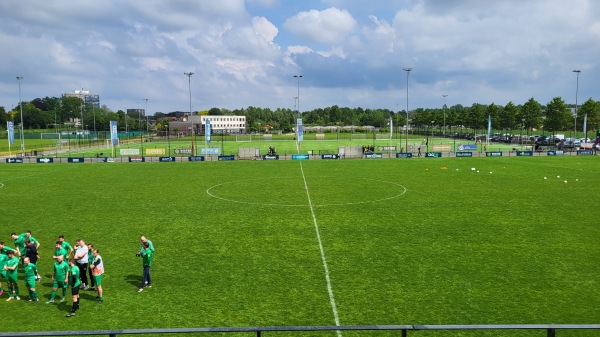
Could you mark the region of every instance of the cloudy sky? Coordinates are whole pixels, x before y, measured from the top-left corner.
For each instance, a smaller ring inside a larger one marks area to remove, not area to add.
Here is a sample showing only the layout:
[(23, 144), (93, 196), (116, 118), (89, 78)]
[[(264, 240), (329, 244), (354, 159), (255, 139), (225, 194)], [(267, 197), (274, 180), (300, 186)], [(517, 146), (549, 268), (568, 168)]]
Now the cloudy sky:
[(411, 67), (409, 107), (441, 107), (446, 93), (448, 104), (494, 103), (503, 105), (510, 101), (520, 104), (533, 97), (543, 104), (560, 95), (568, 103), (575, 103), (576, 76), (572, 71), (579, 68), (579, 103), (591, 97), (600, 101), (600, 2), (593, 0), (500, 0), (496, 1), (458, 0), (159, 0), (130, 1), (2, 0), (0, 4), (0, 105), (10, 109), (18, 103), (18, 84), (15, 76), (23, 76), (22, 95), (24, 100), (48, 96), (59, 96), (63, 92), (84, 88), (100, 95), (101, 103), (112, 109), (143, 108), (147, 97), (149, 113), (189, 110), (188, 79), (183, 72), (194, 72), (191, 81), (193, 111), (216, 107), (232, 109), (253, 106), (294, 108), (299, 83), (293, 75), (300, 75), (300, 107), (302, 111), (335, 105), (352, 107), (402, 109), (406, 107), (406, 67)]

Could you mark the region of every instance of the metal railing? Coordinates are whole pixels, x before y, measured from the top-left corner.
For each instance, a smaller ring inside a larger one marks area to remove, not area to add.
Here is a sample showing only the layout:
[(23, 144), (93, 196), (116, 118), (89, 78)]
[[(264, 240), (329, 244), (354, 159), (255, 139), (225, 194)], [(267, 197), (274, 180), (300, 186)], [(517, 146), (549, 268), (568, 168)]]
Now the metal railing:
[(175, 333), (252, 333), (259, 337), (264, 333), (269, 332), (314, 332), (337, 331), (399, 331), (403, 337), (407, 336), (409, 331), (472, 330), (540, 330), (546, 331), (546, 337), (555, 337), (558, 330), (600, 330), (600, 324), (500, 324), (498, 325), (393, 325), (337, 326), (284, 326), (262, 327), (239, 327), (205, 328), (173, 328), (114, 330), (55, 331), (29, 332), (0, 332), (0, 337), (21, 337), (44, 336), (92, 336), (101, 335), (113, 337), (120, 335), (129, 335)]

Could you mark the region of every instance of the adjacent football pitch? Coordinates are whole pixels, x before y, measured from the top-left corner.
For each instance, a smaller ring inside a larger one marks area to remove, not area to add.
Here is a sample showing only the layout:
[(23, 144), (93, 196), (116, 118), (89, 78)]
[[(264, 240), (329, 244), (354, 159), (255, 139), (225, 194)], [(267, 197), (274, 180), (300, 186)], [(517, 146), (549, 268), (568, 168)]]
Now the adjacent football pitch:
[[(469, 158), (309, 161), (262, 161), (150, 163), (36, 164), (0, 164), (0, 240), (13, 247), (10, 233), (30, 230), (41, 243), (39, 268), (44, 279), (38, 284), (41, 303), (30, 303), (21, 279), (22, 301), (5, 302), (6, 294), (0, 298), (0, 331), (26, 331), (291, 325), (483, 324), (580, 324), (600, 323), (600, 204), (600, 164), (595, 157)], [(95, 304), (93, 291), (82, 291), (81, 308), (74, 318), (65, 318), (71, 304), (45, 304), (51, 292), (50, 280), (54, 242), (61, 233), (73, 244), (79, 237), (99, 248), (105, 264), (104, 304)], [(156, 249), (152, 271), (153, 287), (137, 294), (143, 264), (135, 255), (141, 234), (151, 239)], [(412, 333), (421, 336), (543, 336), (543, 332), (460, 332)], [(400, 332), (344, 332), (343, 336), (392, 336)], [(335, 332), (318, 333), (270, 333), (275, 336), (335, 336)], [(598, 331), (561, 331), (559, 336), (600, 336)], [(249, 336), (253, 334), (223, 334), (227, 336)]]

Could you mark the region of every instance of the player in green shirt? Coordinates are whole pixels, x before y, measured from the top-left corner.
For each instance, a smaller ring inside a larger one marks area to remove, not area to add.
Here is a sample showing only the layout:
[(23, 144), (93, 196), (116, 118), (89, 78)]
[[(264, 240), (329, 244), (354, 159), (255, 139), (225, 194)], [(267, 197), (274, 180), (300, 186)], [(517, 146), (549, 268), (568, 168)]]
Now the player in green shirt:
[(30, 299), (28, 300), (35, 302), (39, 301), (35, 287), (38, 273), (37, 266), (30, 262), (30, 257), (26, 257), (23, 259), (24, 265), (24, 277), (25, 285), (29, 292)]
[(143, 262), (143, 279), (141, 284), (137, 292), (142, 292), (145, 287), (152, 288), (151, 281), (150, 272), (150, 268), (152, 264), (153, 252), (150, 250), (148, 241), (143, 243), (145, 250), (141, 255)]
[(94, 249), (93, 245), (92, 244), (88, 244), (88, 266), (89, 286), (89, 290), (95, 290), (96, 285), (94, 277), (93, 272), (90, 266), (91, 266), (94, 259), (93, 253)]
[(6, 246), (5, 245), (3, 241), (1, 241), (0, 244), (0, 254), (5, 254), (5, 256), (8, 252), (9, 251), (14, 251), (14, 249), (10, 247)]
[(50, 300), (45, 303), (47, 304), (55, 302), (56, 292), (59, 287), (62, 288), (62, 297), (60, 302), (64, 302), (66, 300), (66, 296), (68, 285), (68, 275), (70, 270), (70, 266), (64, 259), (63, 255), (58, 255), (57, 260), (54, 264), (54, 267), (52, 276), (53, 286), (52, 292)]
[(6, 277), (8, 285), (9, 295), (7, 302), (15, 298), (20, 301), (19, 293), (19, 289), (17, 281), (18, 279), (18, 269), (19, 259), (14, 256), (14, 251), (8, 251), (8, 259), (4, 268), (6, 272)]
[(60, 241), (57, 241), (55, 244), (55, 248), (53, 256), (54, 259), (58, 259), (58, 256), (62, 256), (63, 257), (63, 261), (66, 261), (68, 258), (69, 253), (68, 252), (62, 245)]
[(38, 240), (33, 237), (30, 230), (29, 230), (25, 232), (26, 240), (30, 240), (29, 241), (34, 243), (35, 244), (37, 249), (39, 249), (40, 244)]
[(25, 244), (26, 239), (26, 235), (25, 233), (18, 235), (14, 232), (10, 235), (14, 241), (15, 249), (17, 253), (18, 256), (24, 256), (26, 247)]
[(79, 309), (79, 288), (81, 284), (80, 277), (80, 271), (73, 258), (69, 259), (70, 272), (69, 275), (69, 285), (71, 286), (72, 296), (73, 303), (71, 311), (67, 317), (75, 316), (75, 312)]
[(6, 280), (6, 270), (4, 270), (4, 268), (8, 259), (8, 257), (6, 254), (0, 253), (0, 297), (3, 293), (2, 280)]
[(74, 251), (72, 246), (69, 243), (65, 241), (64, 236), (65, 235), (60, 235), (58, 238), (58, 240), (61, 244), (62, 248), (66, 250), (67, 251), (67, 255), (65, 257), (65, 263), (67, 260), (73, 252)]
[(141, 239), (141, 243), (140, 252), (138, 256), (144, 254), (146, 249), (143, 245), (147, 242), (152, 253), (154, 252), (154, 247), (152, 241), (151, 241), (144, 236), (141, 236), (140, 241)]

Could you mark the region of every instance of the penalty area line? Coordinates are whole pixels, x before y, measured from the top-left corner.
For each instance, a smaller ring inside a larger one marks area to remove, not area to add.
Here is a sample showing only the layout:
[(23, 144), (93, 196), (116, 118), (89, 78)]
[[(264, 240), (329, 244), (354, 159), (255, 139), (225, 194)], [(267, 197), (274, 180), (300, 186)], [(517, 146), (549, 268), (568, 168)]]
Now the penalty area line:
[[(336, 326), (340, 326), (339, 316), (338, 314), (337, 307), (331, 283), (330, 274), (326, 259), (324, 250), (321, 238), (318, 224), (310, 196), (308, 187), (303, 168), (302, 162), (300, 162), (300, 166), (305, 189), (315, 229), (321, 256), (322, 261), (325, 273), (326, 283), (332, 309)], [(337, 332), (338, 337), (342, 336), (340, 329)]]

